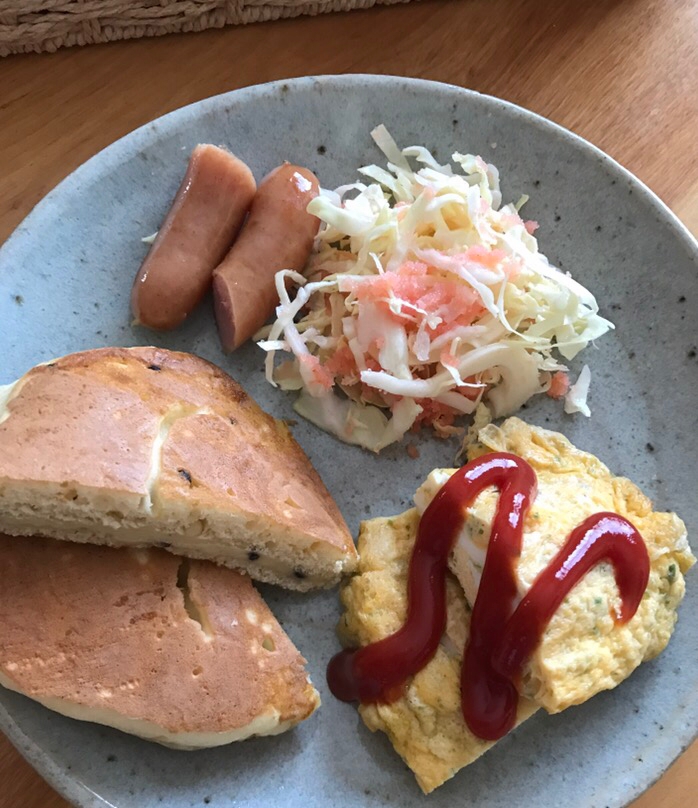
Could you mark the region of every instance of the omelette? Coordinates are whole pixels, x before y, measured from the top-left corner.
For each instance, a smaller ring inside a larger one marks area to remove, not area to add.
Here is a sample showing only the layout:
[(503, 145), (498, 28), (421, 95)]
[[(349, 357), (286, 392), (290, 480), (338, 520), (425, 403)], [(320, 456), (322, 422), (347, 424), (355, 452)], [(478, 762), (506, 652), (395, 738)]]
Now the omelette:
[[(469, 629), (470, 607), (455, 576), (449, 574), (446, 584), (447, 625), (439, 647), (430, 662), (408, 682), (404, 696), (389, 704), (375, 703), (359, 705), (359, 713), (369, 730), (386, 732), (396, 750), (414, 773), (422, 790), (428, 794), (494, 745), (475, 736), (466, 725), (461, 712), (460, 677), (462, 655)], [(414, 508), (394, 518), (376, 518), (362, 523), (358, 539), (359, 571), (341, 590), (341, 600), (346, 610), (338, 627), (340, 638), (346, 646), (365, 646), (397, 631), (404, 622), (407, 609), (407, 576), (409, 561), (419, 522), (419, 512)], [(520, 699), (517, 724), (536, 712), (537, 706), (529, 700)]]
[[(612, 688), (628, 677), (639, 664), (656, 656), (666, 647), (676, 623), (678, 607), (685, 592), (684, 575), (695, 561), (688, 543), (685, 525), (676, 514), (655, 512), (649, 499), (628, 479), (614, 476), (598, 458), (573, 446), (563, 435), (529, 425), (512, 417), (499, 426), (490, 424), (479, 430), (466, 449), (469, 461), (490, 452), (509, 452), (525, 459), (537, 474), (538, 492), (525, 518), (521, 553), (516, 566), (517, 593), (522, 597), (559, 550), (572, 530), (594, 512), (612, 511), (628, 519), (641, 533), (649, 553), (650, 571), (647, 587), (635, 615), (625, 625), (615, 621), (621, 602), (610, 563), (603, 562), (592, 568), (566, 597), (546, 627), (540, 643), (526, 663), (519, 687), (518, 724), (540, 707), (552, 714), (583, 702), (600, 691)], [(447, 627), (435, 656), (408, 684), (402, 697), (391, 703), (361, 704), (359, 711), (369, 729), (385, 731), (427, 794), (493, 745), (473, 735), (462, 717), (460, 698), (460, 670), (472, 606), (477, 595), (498, 494), (489, 487), (465, 511), (464, 523), (450, 557), (447, 587)], [(347, 646), (362, 646), (392, 634), (403, 624), (407, 606), (407, 572), (421, 514), (456, 469), (435, 469), (415, 494), (415, 508), (399, 516), (363, 522), (358, 543), (360, 562), (357, 574), (344, 587), (340, 596), (346, 610), (339, 626), (340, 637)]]

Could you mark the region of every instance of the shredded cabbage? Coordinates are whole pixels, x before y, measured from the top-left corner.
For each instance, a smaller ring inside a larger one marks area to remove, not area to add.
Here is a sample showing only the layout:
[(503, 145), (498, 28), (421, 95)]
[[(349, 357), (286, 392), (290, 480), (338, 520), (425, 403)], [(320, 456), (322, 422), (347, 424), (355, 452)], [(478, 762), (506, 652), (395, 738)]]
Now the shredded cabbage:
[(587, 398), (590, 386), (591, 374), (589, 367), (584, 365), (576, 382), (570, 388), (565, 397), (564, 411), (569, 414), (579, 412), (589, 418), (591, 414), (590, 409), (587, 403)]
[[(472, 413), (483, 401), (494, 418), (510, 414), (534, 395), (548, 390), (553, 373), (568, 370), (553, 352), (570, 361), (591, 342), (615, 327), (600, 315), (595, 297), (572, 277), (553, 267), (539, 250), (534, 234), (537, 223), (524, 221), (518, 212), (528, 197), (503, 206), (497, 169), (476, 155), (453, 153), (453, 165), (441, 165), (423, 146), (400, 149), (382, 124), (370, 134), (387, 158), (387, 167), (371, 165), (358, 169), (364, 180), (321, 192), (307, 207), (323, 224), (304, 275), (285, 270), (276, 274), (279, 299), (274, 325), (261, 331), (259, 345), (267, 352), (266, 377), (272, 385), (301, 392), (295, 406), (300, 415), (343, 440), (376, 451), (401, 439), (405, 432), (422, 424), (431, 424), (441, 436), (455, 433), (455, 418)], [(565, 411), (590, 414), (586, 403), (590, 374), (587, 366), (565, 397)], [(275, 364), (279, 351), (291, 353), (291, 359)], [(289, 280), (299, 285), (294, 297), (287, 288)]]

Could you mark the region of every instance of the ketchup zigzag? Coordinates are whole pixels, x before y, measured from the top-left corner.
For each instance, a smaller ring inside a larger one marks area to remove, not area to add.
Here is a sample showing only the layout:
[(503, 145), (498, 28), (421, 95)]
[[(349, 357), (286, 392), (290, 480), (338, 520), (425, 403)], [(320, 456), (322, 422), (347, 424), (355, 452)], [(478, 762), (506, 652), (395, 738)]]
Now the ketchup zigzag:
[(448, 558), (465, 520), (465, 511), (482, 490), (494, 486), (500, 492), (482, 576), (472, 613), (469, 638), (465, 649), (461, 682), (462, 711), (472, 733), (486, 740), (498, 740), (515, 725), (519, 682), (523, 667), (539, 643), (547, 625), (566, 595), (592, 567), (602, 561), (611, 562), (623, 604), (615, 622), (624, 624), (634, 616), (648, 583), (650, 565), (646, 545), (634, 525), (616, 513), (602, 512), (590, 516), (571, 532), (565, 543), (516, 607), (517, 589), (515, 566), (521, 552), (524, 517), (536, 495), (537, 476), (524, 459), (508, 453), (490, 453), (457, 470), (440, 490), (422, 516), (409, 566), (407, 619), (395, 634), (359, 649), (341, 651), (328, 663), (327, 678), (332, 693), (342, 701), (389, 702), (401, 697), (407, 680), (421, 670), (435, 654), (446, 624), (445, 586)]

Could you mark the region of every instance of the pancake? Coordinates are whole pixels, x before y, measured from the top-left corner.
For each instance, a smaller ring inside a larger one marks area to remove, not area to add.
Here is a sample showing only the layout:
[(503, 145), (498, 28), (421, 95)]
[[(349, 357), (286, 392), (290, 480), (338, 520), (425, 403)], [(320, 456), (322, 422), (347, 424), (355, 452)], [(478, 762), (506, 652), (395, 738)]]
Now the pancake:
[(305, 672), (303, 659), (246, 576), (209, 562), (181, 559), (157, 549), (117, 549), (37, 538), (0, 537), (0, 568), (4, 572), (0, 592), (0, 683), (72, 718), (101, 723), (170, 747), (189, 749), (217, 746), (253, 736), (279, 734), (308, 717), (319, 705), (319, 697)]
[(353, 540), (336, 504), (286, 426), (263, 412), (236, 382), (212, 364), (192, 355), (150, 348), (107, 348), (70, 355), (30, 370), (19, 381), (0, 390), (0, 530), (11, 535), (43, 535), (59, 539), (122, 546), (158, 544), (172, 552), (246, 570), (254, 578), (300, 590), (332, 585), (356, 564)]

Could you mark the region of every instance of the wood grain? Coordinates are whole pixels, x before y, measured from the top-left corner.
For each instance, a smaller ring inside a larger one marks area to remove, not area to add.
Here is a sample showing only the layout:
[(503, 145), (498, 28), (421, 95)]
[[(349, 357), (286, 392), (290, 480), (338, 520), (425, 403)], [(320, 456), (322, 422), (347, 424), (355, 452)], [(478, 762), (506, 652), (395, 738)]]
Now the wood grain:
[[(56, 54), (19, 56), (0, 61), (0, 243), (49, 189), (87, 158), (139, 125), (179, 106), (245, 85), (306, 74), (353, 72), (391, 73), (447, 81), (512, 100), (569, 127), (604, 149), (651, 186), (694, 232), (698, 232), (698, 17), (695, 0), (536, 0), (424, 0), (418, 3), (357, 12), (60, 51)], [(65, 804), (2, 738), (0, 742), (0, 808), (65, 808)], [(698, 785), (698, 743), (694, 745), (633, 808), (668, 808), (694, 804)]]

